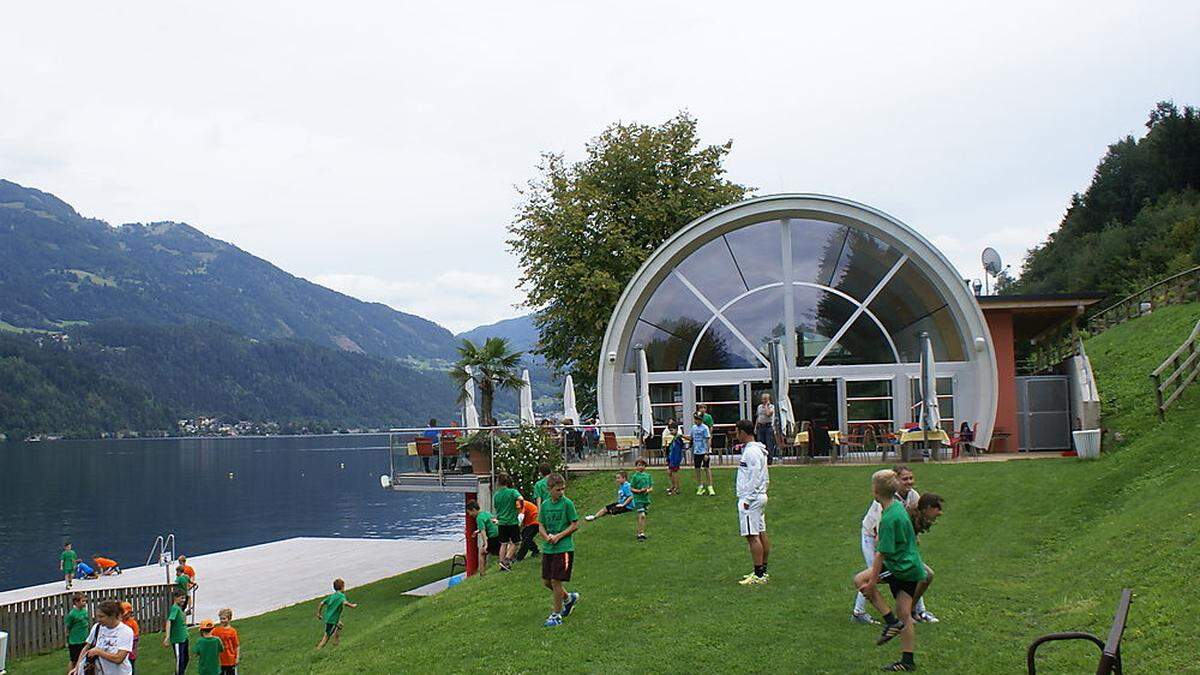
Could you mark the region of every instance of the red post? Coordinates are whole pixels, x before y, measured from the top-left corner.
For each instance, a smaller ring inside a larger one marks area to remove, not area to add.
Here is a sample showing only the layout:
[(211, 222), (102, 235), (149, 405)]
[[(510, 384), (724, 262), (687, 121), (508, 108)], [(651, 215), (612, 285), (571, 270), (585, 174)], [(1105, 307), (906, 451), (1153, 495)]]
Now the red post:
[[(473, 576), (477, 573), (479, 561), (478, 560), (477, 530), (475, 520), (467, 514), (466, 519), (466, 548), (465, 552), (466, 564), (466, 574), (468, 577)], [(477, 499), (477, 493), (466, 493), (465, 502), (468, 503)]]

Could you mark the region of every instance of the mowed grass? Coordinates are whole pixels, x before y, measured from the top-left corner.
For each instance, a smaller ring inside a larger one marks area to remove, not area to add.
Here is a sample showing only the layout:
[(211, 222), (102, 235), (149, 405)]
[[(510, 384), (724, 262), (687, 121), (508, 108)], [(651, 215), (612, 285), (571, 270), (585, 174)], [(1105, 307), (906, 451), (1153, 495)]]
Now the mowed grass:
[[(696, 496), (690, 472), (685, 473), (683, 496), (665, 497), (665, 472), (653, 470), (656, 488), (646, 543), (635, 542), (632, 514), (585, 523), (577, 538), (577, 567), (570, 588), (583, 594), (578, 608), (560, 628), (541, 627), (550, 606), (537, 561), (522, 563), (512, 573), (493, 572), (428, 599), (405, 599), (399, 592), (440, 575), (444, 564), (349, 592), (363, 606), (344, 615), (347, 631), (341, 647), (317, 654), (311, 650), (320, 630), (312, 602), (236, 623), (244, 635), (246, 673), (528, 672), (678, 672), (867, 673), (896, 658), (899, 645), (874, 646), (877, 629), (848, 623), (853, 596), (850, 578), (862, 565), (858, 542), (859, 521), (869, 501), (868, 479), (875, 466), (773, 468), (768, 515), (772, 544), (770, 584), (746, 589), (735, 582), (750, 569), (745, 543), (738, 535), (730, 469), (717, 470), (718, 496)], [(1200, 556), (1200, 469), (1196, 444), (1200, 395), (1190, 391), (1162, 424), (1142, 410), (1151, 396), (1147, 373), (1192, 329), (1197, 305), (1161, 310), (1089, 341), (1088, 348), (1105, 397), (1106, 425), (1122, 431), (1126, 441), (1094, 462), (1068, 459), (915, 466), (918, 490), (940, 492), (947, 500), (946, 514), (921, 541), (922, 554), (938, 575), (926, 601), (943, 622), (918, 627), (917, 663), (923, 672), (974, 673), (1023, 672), (1025, 648), (1036, 635), (1066, 629), (1106, 634), (1121, 587), (1133, 587), (1136, 594), (1122, 652), (1131, 672), (1196, 671), (1199, 585), (1194, 567)], [(1038, 672), (1079, 673), (1094, 669), (1096, 648), (1078, 641), (1044, 646)], [(610, 475), (573, 479), (568, 492), (583, 514), (610, 501), (614, 488)], [(168, 654), (147, 635), (139, 673), (169, 673)], [(60, 672), (61, 654), (16, 663), (13, 672)]]

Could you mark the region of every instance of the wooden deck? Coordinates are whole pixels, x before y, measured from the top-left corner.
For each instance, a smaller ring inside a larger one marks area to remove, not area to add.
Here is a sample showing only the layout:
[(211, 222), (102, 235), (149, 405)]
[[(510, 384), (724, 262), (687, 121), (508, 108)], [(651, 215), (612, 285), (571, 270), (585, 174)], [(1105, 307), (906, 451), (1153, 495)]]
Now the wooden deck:
[[(196, 619), (215, 618), (219, 609), (230, 606), (236, 619), (260, 614), (331, 593), (333, 578), (343, 577), (349, 589), (447, 559), (456, 553), (462, 553), (464, 545), (461, 540), (373, 539), (345, 538), (295, 538), (205, 555), (189, 556), (188, 562), (197, 572)], [(123, 574), (73, 582), (72, 591), (165, 583), (167, 574), (162, 566), (127, 568)], [(62, 579), (52, 583), (0, 592), (0, 605), (64, 592)]]

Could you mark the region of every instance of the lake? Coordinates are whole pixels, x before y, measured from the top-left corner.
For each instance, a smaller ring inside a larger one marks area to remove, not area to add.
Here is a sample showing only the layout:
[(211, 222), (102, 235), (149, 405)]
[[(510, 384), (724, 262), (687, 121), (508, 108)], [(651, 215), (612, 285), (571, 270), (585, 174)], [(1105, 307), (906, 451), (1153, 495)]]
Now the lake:
[[(59, 579), (58, 567), (63, 540), (72, 540), (75, 549), (88, 563), (95, 554), (113, 558), (126, 567), (144, 565), (157, 535), (176, 534), (178, 553), (196, 555), (299, 536), (391, 538), (463, 536), (462, 496), (395, 492), (380, 488), (379, 478), (389, 467), (386, 435), (356, 435), (249, 438), (202, 438), (0, 443), (0, 591)], [(396, 469), (416, 468), (416, 458), (396, 457), (409, 464)]]

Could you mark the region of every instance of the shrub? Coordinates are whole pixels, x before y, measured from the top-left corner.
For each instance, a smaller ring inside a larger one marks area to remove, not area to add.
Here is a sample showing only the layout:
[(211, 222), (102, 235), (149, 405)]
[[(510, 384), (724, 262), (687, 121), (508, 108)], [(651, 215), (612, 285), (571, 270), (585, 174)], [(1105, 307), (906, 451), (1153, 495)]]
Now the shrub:
[(508, 473), (513, 480), (513, 485), (526, 497), (532, 497), (534, 483), (540, 479), (538, 468), (540, 464), (547, 463), (557, 471), (565, 471), (565, 466), (560, 443), (548, 434), (534, 427), (523, 426), (519, 431), (498, 441), (493, 458), (493, 465), (497, 473), (503, 472)]

